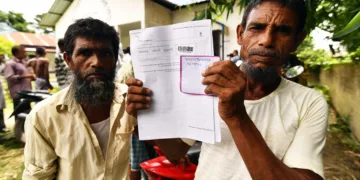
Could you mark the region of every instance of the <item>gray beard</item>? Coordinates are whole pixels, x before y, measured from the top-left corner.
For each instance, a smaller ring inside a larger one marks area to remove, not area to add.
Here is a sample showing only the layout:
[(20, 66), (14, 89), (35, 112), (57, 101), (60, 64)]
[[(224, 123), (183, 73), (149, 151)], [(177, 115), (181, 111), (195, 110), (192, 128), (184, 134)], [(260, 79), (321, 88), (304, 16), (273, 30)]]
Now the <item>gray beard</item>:
[(88, 81), (82, 77), (81, 73), (77, 72), (72, 73), (73, 80), (70, 87), (73, 93), (74, 98), (76, 102), (82, 105), (87, 105), (93, 107), (98, 107), (107, 104), (111, 104), (114, 98), (114, 94), (115, 86), (114, 81), (115, 73), (110, 77), (109, 77), (105, 80), (97, 79), (91, 80), (93, 81)]
[(273, 66), (265, 69), (253, 67), (252, 65), (247, 62), (249, 61), (243, 61), (240, 68), (245, 74), (254, 80), (259, 81), (266, 82), (264, 83), (269, 83), (273, 82), (278, 79), (279, 76), (277, 67)]

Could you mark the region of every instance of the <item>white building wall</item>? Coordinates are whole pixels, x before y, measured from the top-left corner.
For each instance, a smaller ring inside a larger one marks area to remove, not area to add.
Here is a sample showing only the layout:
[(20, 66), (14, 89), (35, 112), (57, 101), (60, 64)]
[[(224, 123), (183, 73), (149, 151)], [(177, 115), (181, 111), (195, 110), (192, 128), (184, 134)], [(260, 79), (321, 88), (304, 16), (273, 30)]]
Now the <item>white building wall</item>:
[(90, 17), (102, 20), (113, 26), (117, 29), (117, 25), (122, 24), (126, 24), (139, 21), (142, 22), (142, 27), (145, 27), (144, 21), (145, 13), (144, 9), (145, 5), (144, 0), (74, 0), (73, 2), (64, 14), (59, 20), (56, 24), (55, 28), (56, 32), (55, 34), (57, 39), (62, 38), (64, 35), (69, 25), (70, 25), (76, 20), (82, 18)]
[(63, 38), (66, 31), (68, 27), (71, 23), (73, 23), (73, 17), (74, 12), (77, 8), (76, 9), (78, 2), (81, 0), (74, 0), (72, 4), (69, 6), (67, 10), (62, 16), (56, 24), (55, 27), (55, 35), (56, 39), (58, 39)]
[[(227, 20), (226, 17), (226, 13), (220, 17), (219, 17), (217, 21), (224, 24), (226, 28), (225, 30), (224, 47), (224, 58), (226, 58), (226, 54), (232, 53), (235, 49), (240, 51), (240, 47), (237, 43), (237, 32), (236, 34), (237, 26), (241, 23), (242, 19), (242, 13), (239, 13), (239, 8), (234, 8), (234, 13), (231, 14)], [(173, 23), (178, 23), (183, 22), (190, 21), (195, 17), (195, 13), (201, 11), (206, 8), (207, 4), (201, 4), (194, 7), (188, 8), (183, 8), (172, 12), (172, 19)], [(217, 29), (221, 29), (221, 26), (218, 25), (214, 23), (213, 26), (213, 30)]]
[(145, 0), (145, 27), (150, 27), (166, 25), (172, 24), (172, 11), (154, 2), (149, 0)]
[[(182, 22), (191, 21), (194, 17), (196, 12), (200, 12), (208, 5), (202, 4), (189, 8), (183, 8), (172, 12), (164, 7), (149, 0), (74, 0), (73, 2), (64, 14), (59, 20), (55, 26), (56, 30), (55, 36), (58, 39), (63, 37), (69, 25), (73, 23), (76, 19), (90, 17), (100, 19), (114, 26), (118, 31), (118, 26), (121, 25), (137, 22), (141, 22), (141, 28), (178, 23)], [(225, 40), (224, 46), (226, 55), (236, 49), (239, 51), (240, 47), (237, 43), (237, 37), (236, 33), (237, 25), (241, 23), (242, 16), (239, 12), (238, 8), (234, 8), (234, 13), (230, 15), (227, 20), (225, 13), (218, 21), (225, 24), (226, 28), (224, 41)], [(220, 29), (219, 25), (214, 24), (212, 29)], [(128, 42), (127, 37), (122, 37), (124, 41)]]
[(183, 22), (190, 21), (193, 19), (194, 19), (195, 15), (196, 12), (200, 12), (206, 8), (207, 6), (207, 4), (202, 4), (189, 8), (182, 8), (178, 10), (172, 12), (172, 23), (174, 24)]

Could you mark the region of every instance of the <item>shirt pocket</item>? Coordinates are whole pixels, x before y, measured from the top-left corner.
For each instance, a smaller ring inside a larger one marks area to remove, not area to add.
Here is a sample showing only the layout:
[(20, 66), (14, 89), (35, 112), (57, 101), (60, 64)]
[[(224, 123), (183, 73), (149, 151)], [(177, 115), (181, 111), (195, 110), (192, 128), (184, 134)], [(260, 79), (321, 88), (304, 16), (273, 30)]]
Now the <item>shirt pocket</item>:
[(115, 157), (115, 166), (122, 166), (125, 162), (127, 166), (128, 165), (130, 161), (130, 145), (131, 135), (133, 134), (134, 128), (133, 128), (129, 131), (124, 132), (123, 129), (118, 128), (115, 134), (115, 145), (114, 149)]

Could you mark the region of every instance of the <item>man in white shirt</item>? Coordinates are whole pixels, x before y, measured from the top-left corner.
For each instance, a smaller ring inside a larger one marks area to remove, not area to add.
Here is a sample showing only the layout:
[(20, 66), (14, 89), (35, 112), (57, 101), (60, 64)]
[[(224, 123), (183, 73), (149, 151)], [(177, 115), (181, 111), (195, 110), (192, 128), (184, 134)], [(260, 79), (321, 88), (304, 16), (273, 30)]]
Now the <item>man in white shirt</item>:
[[(237, 43), (242, 46), (240, 55), (243, 62), (240, 69), (230, 61), (222, 61), (212, 64), (203, 74), (204, 78), (203, 84), (208, 85), (204, 93), (216, 95), (219, 99), (219, 113), (222, 119), (221, 126), (222, 139), (221, 143), (209, 144), (203, 143), (195, 180), (219, 180), (260, 179), (324, 179), (322, 159), (322, 151), (325, 145), (328, 111), (327, 103), (321, 95), (313, 90), (290, 81), (281, 78), (278, 73), (278, 69), (282, 66), (291, 52), (295, 51), (306, 35), (304, 28), (306, 16), (306, 6), (303, 0), (252, 0), (244, 13), (242, 24), (237, 27)], [(127, 83), (129, 87), (127, 112), (135, 116), (137, 111), (150, 108), (151, 102), (151, 89), (142, 88), (142, 82), (135, 79), (129, 79)], [(158, 140), (157, 143), (169, 160), (175, 161), (184, 155), (193, 142), (176, 139), (177, 140)]]

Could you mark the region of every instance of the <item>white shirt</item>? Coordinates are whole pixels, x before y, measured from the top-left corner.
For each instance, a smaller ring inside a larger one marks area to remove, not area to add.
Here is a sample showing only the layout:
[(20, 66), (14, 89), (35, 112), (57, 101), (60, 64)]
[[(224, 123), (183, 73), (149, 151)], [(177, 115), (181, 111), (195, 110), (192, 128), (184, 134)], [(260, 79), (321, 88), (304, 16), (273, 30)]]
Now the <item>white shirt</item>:
[[(326, 102), (322, 95), (311, 89), (284, 79), (281, 82), (277, 89), (269, 95), (261, 99), (252, 101), (246, 100), (245, 104), (247, 112), (254, 123), (262, 135), (272, 152), (289, 167), (296, 168), (309, 169), (323, 177), (322, 151), (325, 145), (328, 113), (328, 107)], [(203, 143), (199, 160), (199, 165), (196, 172), (196, 180), (231, 180), (252, 179), (235, 144), (227, 125), (221, 120), (221, 134), (222, 140), (220, 143), (212, 144)]]
[(110, 118), (107, 119), (100, 122), (91, 124), (91, 127), (95, 134), (97, 138), (103, 154), (104, 156), (105, 157), (106, 157), (106, 153), (109, 136), (110, 126)]

